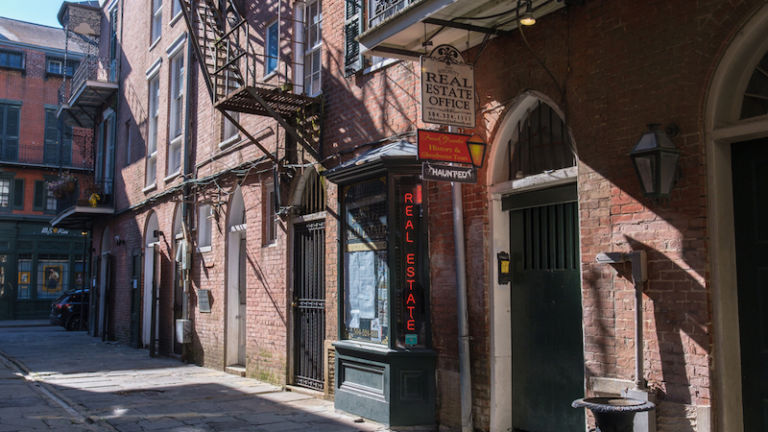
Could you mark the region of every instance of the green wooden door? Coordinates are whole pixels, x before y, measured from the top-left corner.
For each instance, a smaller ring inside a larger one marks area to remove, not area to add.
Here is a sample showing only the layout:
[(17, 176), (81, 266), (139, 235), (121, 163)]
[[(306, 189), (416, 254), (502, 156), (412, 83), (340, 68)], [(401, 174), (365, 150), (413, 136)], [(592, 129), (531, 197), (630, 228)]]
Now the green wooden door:
[(734, 144), (732, 150), (737, 270), (742, 377), (742, 394), (745, 431), (768, 431), (768, 208), (768, 140), (764, 139), (745, 143)]
[(577, 206), (575, 202), (553, 204), (510, 211), (510, 246), (513, 268), (513, 281), (511, 285), (512, 347), (512, 418), (515, 431), (538, 432), (552, 432), (585, 430), (584, 410), (572, 409), (570, 402), (584, 395), (584, 371), (582, 333), (582, 315), (579, 267)]

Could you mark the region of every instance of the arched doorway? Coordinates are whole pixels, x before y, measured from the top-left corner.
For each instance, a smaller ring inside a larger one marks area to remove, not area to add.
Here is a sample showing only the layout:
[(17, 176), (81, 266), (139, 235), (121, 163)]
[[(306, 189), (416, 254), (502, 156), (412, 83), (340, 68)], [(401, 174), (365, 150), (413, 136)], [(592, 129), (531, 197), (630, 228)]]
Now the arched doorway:
[(100, 336), (105, 340), (109, 327), (109, 309), (110, 300), (108, 297), (112, 292), (110, 284), (112, 277), (112, 268), (111, 245), (113, 241), (111, 231), (107, 226), (102, 234), (100, 249), (100, 254), (98, 258), (98, 320), (95, 324), (95, 336)]
[(325, 320), (325, 207), (326, 200), (325, 189), (320, 176), (314, 169), (309, 169), (303, 174), (301, 188), (295, 195), (298, 199), (292, 205), (299, 210), (293, 221), (293, 325), (293, 381), (295, 385), (321, 391), (325, 389), (324, 360)]
[(142, 342), (143, 346), (149, 348), (151, 354), (154, 354), (158, 348), (156, 343), (159, 332), (159, 321), (157, 318), (157, 308), (158, 290), (160, 282), (159, 247), (159, 243), (158, 239), (159, 229), (158, 219), (155, 212), (151, 212), (147, 218), (144, 236), (144, 270), (142, 311)]
[(244, 373), (246, 364), (246, 302), (247, 298), (246, 283), (246, 225), (244, 201), (241, 189), (237, 187), (230, 202), (227, 229), (227, 279), (226, 302), (226, 351), (225, 364), (227, 368), (238, 369), (240, 373)]
[(765, 187), (768, 182), (768, 89), (768, 38), (764, 37), (768, 29), (768, 6), (763, 6), (738, 33), (720, 61), (710, 85), (705, 121), (707, 145), (708, 187), (708, 228), (711, 240), (710, 251), (712, 298), (714, 318), (714, 368), (717, 429), (737, 432), (768, 429), (768, 414), (763, 407), (768, 397), (768, 342), (768, 320), (768, 305), (759, 299), (768, 281), (768, 274), (760, 269), (768, 259), (768, 236), (764, 227), (768, 212), (768, 193)]
[(491, 373), (491, 430), (582, 430), (585, 424), (583, 411), (570, 409), (570, 401), (584, 394), (584, 375), (578, 209), (576, 190), (576, 159), (569, 133), (555, 104), (538, 94), (531, 92), (519, 96), (501, 124), (494, 140), (488, 173), (492, 233), (489, 261), (494, 263), (498, 252), (507, 252), (511, 255), (512, 284), (499, 284), (495, 266), (491, 266), (493, 286), (490, 291), (492, 368)]

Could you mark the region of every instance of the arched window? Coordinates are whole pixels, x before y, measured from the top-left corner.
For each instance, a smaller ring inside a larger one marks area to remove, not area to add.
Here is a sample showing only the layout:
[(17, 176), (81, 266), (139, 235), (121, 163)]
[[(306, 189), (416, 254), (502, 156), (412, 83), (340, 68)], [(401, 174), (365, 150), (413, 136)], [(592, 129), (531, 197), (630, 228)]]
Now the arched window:
[(740, 118), (743, 119), (760, 116), (768, 114), (768, 53), (766, 53), (756, 67), (750, 79), (747, 87), (744, 93)]
[(325, 210), (325, 202), (326, 198), (325, 193), (325, 189), (320, 176), (315, 170), (312, 170), (307, 179), (305, 184), (301, 203), (300, 214), (303, 215), (317, 213)]
[(570, 167), (576, 165), (576, 159), (570, 143), (569, 136), (564, 123), (558, 114), (547, 104), (539, 101), (531, 111), (518, 124), (515, 133), (508, 143), (509, 147), (510, 162), (509, 179), (518, 179), (548, 171)]

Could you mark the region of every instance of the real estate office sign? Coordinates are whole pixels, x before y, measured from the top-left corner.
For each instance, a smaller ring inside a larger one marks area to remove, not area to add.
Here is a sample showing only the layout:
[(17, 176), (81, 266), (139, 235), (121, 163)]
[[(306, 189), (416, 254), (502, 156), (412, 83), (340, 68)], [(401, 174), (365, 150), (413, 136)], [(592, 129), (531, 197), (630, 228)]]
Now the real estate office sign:
[(430, 56), (421, 58), (421, 83), (422, 121), (426, 123), (439, 124), (471, 129), (475, 127), (475, 90), (473, 66), (464, 64), (460, 53), (450, 45), (442, 45), (435, 48)]

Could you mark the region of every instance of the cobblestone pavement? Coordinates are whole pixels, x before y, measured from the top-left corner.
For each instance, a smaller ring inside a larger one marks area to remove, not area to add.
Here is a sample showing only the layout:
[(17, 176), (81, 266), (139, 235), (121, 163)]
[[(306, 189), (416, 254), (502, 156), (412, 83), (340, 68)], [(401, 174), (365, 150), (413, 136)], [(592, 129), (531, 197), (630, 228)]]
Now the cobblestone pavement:
[(369, 421), (357, 423), (354, 417), (334, 411), (333, 403), (251, 379), (243, 378), (165, 358), (149, 358), (146, 351), (112, 343), (105, 343), (82, 332), (66, 332), (61, 327), (45, 326), (12, 326), (0, 324), (0, 431), (169, 431), (186, 432), (209, 431), (252, 431), (256, 432), (301, 431), (333, 432), (388, 431), (383, 426)]

